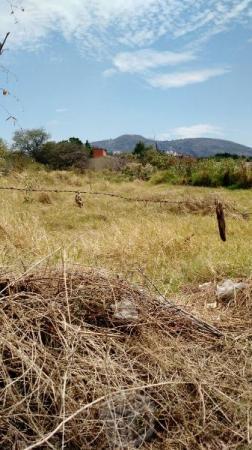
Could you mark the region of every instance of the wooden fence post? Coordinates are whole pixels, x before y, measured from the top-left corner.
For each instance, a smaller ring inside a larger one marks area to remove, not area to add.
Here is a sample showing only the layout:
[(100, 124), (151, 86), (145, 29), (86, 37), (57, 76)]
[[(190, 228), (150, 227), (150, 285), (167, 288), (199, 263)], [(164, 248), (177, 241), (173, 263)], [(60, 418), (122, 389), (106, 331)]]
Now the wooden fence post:
[(226, 242), (226, 226), (224, 212), (223, 208), (222, 203), (217, 200), (216, 203), (216, 213), (218, 225), (220, 237), (222, 241)]

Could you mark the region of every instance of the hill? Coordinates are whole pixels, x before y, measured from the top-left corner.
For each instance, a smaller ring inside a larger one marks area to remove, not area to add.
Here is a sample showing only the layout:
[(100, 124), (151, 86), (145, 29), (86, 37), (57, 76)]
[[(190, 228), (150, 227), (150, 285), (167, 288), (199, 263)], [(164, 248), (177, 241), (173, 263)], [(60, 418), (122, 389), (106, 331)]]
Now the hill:
[(217, 153), (228, 153), (247, 156), (252, 156), (252, 148), (230, 141), (220, 139), (204, 138), (183, 139), (167, 141), (155, 141), (151, 139), (148, 139), (140, 135), (123, 135), (113, 139), (98, 141), (91, 143), (94, 145), (105, 148), (109, 151), (116, 152), (114, 151), (128, 152), (132, 152), (137, 142), (142, 141), (147, 145), (158, 145), (158, 148), (163, 151), (174, 151), (178, 153), (191, 155), (197, 157), (207, 157), (215, 155)]

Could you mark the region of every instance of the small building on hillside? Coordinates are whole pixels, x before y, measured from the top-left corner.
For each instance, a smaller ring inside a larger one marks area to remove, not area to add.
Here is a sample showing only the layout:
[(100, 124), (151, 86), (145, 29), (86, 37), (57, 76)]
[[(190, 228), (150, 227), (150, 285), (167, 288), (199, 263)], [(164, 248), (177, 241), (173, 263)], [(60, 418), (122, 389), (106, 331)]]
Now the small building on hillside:
[(180, 156), (180, 154), (172, 150), (166, 150), (164, 151), (167, 155), (172, 156)]
[(92, 149), (92, 156), (93, 158), (97, 158), (106, 157), (107, 155), (107, 150), (102, 148), (94, 147)]

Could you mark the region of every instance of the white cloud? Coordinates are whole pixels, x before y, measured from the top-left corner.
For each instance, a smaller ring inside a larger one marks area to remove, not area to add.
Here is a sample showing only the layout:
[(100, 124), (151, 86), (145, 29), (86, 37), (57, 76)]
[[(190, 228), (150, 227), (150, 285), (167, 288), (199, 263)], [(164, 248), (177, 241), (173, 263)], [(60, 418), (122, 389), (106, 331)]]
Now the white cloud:
[(183, 126), (175, 128), (171, 130), (167, 133), (163, 133), (158, 136), (158, 139), (163, 140), (182, 139), (186, 138), (213, 137), (223, 137), (223, 132), (221, 128), (217, 126), (210, 124), (206, 123), (204, 124), (197, 124), (190, 126)]
[(151, 76), (151, 77), (147, 78), (147, 82), (153, 87), (162, 88), (166, 89), (169, 88), (176, 88), (181, 87), (192, 84), (199, 83), (206, 81), (211, 78), (222, 75), (230, 71), (226, 68), (218, 68), (216, 69), (204, 69), (196, 71), (180, 72), (164, 73)]
[(192, 60), (197, 57), (190, 51), (186, 52), (182, 52), (160, 51), (149, 49), (143, 49), (138, 51), (130, 52), (122, 52), (117, 54), (114, 59), (113, 62), (116, 69), (121, 72), (127, 72), (132, 73), (143, 72), (146, 70), (156, 68), (160, 66), (174, 65), (187, 62)]
[(0, 29), (12, 32), (9, 45), (14, 44), (19, 47), (35, 49), (50, 37), (53, 43), (56, 33), (60, 34), (67, 40), (76, 40), (86, 52), (96, 52), (103, 56), (122, 45), (132, 49), (150, 46), (161, 37), (166, 37), (167, 42), (171, 42), (174, 38), (178, 40), (187, 36), (190, 43), (195, 39), (202, 39), (219, 32), (235, 23), (249, 21), (251, 8), (252, 0), (151, 0), (33, 0), (21, 0), (25, 11), (16, 11), (17, 25), (10, 13), (9, 1), (1, 1)]
[[(155, 73), (158, 68), (188, 63), (196, 58), (196, 52), (191, 49), (197, 49), (205, 40), (237, 23), (247, 23), (251, 20), (252, 0), (108, 0), (14, 0), (21, 3), (25, 11), (15, 10), (16, 23), (10, 12), (10, 6), (9, 1), (1, 1), (0, 30), (12, 32), (8, 41), (8, 47), (13, 47), (20, 51), (31, 50), (35, 51), (42, 46), (48, 46), (48, 59), (51, 64), (55, 57), (50, 56), (50, 44), (52, 48), (58, 34), (65, 39), (76, 43), (84, 55), (96, 59), (103, 59), (114, 65), (103, 72), (104, 77), (110, 77), (117, 72), (121, 73), (144, 74), (145, 79), (149, 85), (159, 88), (180, 87), (205, 81), (213, 77), (226, 73), (228, 69), (212, 69), (179, 71), (174, 73)], [(157, 45), (160, 38), (165, 38), (170, 50), (159, 51), (154, 49)]]

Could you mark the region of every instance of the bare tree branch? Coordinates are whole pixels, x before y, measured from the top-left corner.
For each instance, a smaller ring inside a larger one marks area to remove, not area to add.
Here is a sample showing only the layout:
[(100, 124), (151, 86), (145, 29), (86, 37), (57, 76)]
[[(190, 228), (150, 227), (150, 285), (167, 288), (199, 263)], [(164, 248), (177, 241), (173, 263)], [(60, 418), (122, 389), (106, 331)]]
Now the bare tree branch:
[(2, 43), (0, 41), (0, 56), (3, 52), (3, 49), (5, 44), (7, 40), (9, 35), (10, 35), (10, 32), (7, 32), (5, 37)]

